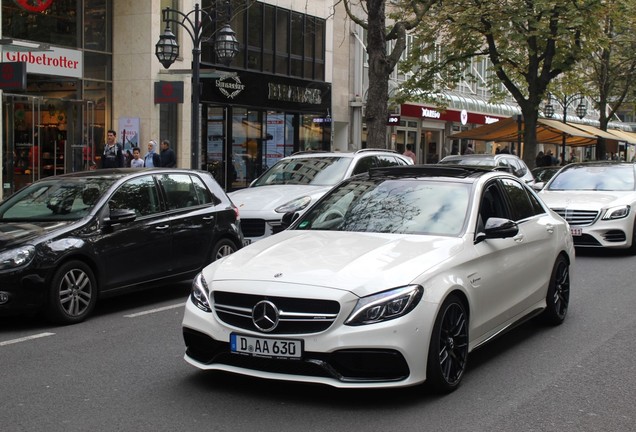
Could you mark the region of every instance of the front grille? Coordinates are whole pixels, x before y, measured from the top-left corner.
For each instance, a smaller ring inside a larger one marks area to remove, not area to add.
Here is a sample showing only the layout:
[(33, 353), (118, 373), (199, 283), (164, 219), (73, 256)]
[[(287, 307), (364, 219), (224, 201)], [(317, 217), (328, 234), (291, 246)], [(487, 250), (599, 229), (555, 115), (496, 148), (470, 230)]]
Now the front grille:
[(597, 219), (599, 212), (597, 211), (582, 210), (578, 210), (558, 208), (552, 209), (570, 224), (570, 225), (579, 226), (591, 225)]
[(195, 360), (205, 364), (223, 364), (253, 370), (291, 375), (323, 377), (333, 378), (342, 382), (375, 382), (398, 381), (407, 378), (410, 372), (405, 359), (398, 351), (385, 349), (350, 349), (340, 350), (330, 353), (305, 352), (301, 360), (284, 360), (254, 357), (230, 353), (229, 343), (216, 341), (208, 336), (191, 329), (184, 328), (183, 333), (187, 355)]
[(265, 228), (266, 224), (264, 219), (241, 219), (241, 228), (243, 233), (245, 237), (262, 237), (265, 233)]
[(280, 320), (278, 326), (267, 334), (308, 334), (321, 332), (327, 330), (335, 320), (340, 310), (340, 304), (336, 301), (318, 299), (278, 297), (244, 294), (239, 294), (220, 291), (214, 291), (213, 295), (215, 312), (221, 321), (231, 326), (251, 331), (260, 331), (254, 324), (252, 318), (252, 310), (258, 302), (266, 300), (274, 304), (280, 313)]

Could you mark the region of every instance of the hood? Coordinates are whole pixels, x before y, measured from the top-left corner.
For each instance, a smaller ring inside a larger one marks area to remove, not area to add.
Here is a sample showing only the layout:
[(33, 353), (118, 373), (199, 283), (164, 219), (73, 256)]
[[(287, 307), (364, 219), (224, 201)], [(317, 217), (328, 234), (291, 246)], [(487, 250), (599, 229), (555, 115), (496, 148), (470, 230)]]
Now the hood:
[(278, 207), (300, 197), (309, 196), (312, 198), (310, 205), (330, 190), (332, 186), (291, 185), (273, 185), (269, 186), (248, 187), (228, 194), (233, 202), (239, 209), (239, 213), (255, 211), (272, 211)]
[(267, 281), (325, 287), (349, 291), (360, 296), (412, 283), (421, 274), (447, 260), (461, 251), (462, 238), (447, 237), (325, 231), (306, 231), (293, 230), (285, 231), (246, 247), (220, 261), (212, 264), (203, 271), (207, 282), (222, 280), (243, 281)]
[(25, 244), (32, 244), (39, 243), (43, 237), (61, 228), (68, 226), (74, 222), (64, 222), (56, 221), (54, 222), (4, 222), (0, 223), (0, 251), (4, 251)]
[(597, 210), (615, 205), (630, 204), (636, 199), (636, 192), (628, 191), (550, 191), (544, 189), (538, 194), (550, 208), (572, 208), (584, 210)]

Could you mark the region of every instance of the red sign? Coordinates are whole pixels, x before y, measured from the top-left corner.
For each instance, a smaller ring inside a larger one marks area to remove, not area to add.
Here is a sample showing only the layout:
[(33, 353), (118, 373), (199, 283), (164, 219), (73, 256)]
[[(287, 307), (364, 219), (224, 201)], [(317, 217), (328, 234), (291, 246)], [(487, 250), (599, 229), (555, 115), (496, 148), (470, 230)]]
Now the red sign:
[(22, 90), (26, 89), (27, 83), (27, 78), (26, 63), (22, 62), (9, 62), (5, 63), (0, 63), (0, 89)]
[(155, 83), (155, 91), (154, 100), (155, 104), (162, 103), (170, 103), (174, 104), (179, 103), (183, 103), (184, 97), (184, 86), (183, 82), (179, 81), (160, 81)]
[(32, 12), (42, 12), (49, 8), (53, 2), (53, 0), (13, 0), (17, 5), (26, 10)]
[[(402, 117), (413, 117), (428, 120), (436, 120), (458, 122), (462, 122), (462, 112), (457, 110), (448, 109), (444, 110), (437, 108), (429, 107), (418, 105), (402, 104), (400, 110)], [(468, 112), (465, 120), (467, 123), (478, 124), (488, 124), (500, 119), (505, 118), (500, 116), (494, 116)]]

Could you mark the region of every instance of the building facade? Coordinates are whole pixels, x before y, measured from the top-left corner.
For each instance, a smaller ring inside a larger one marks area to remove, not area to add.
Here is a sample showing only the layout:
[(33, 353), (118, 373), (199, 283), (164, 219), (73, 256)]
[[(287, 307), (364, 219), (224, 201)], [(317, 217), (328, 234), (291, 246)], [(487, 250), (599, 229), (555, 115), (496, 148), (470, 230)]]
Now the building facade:
[[(204, 17), (202, 30), (210, 37), (201, 44), (200, 85), (200, 168), (210, 170), (227, 190), (243, 187), (279, 158), (300, 150), (322, 150), (331, 148), (331, 111), (332, 21), (329, 17), (331, 2), (321, 1), (299, 4), (293, 1), (215, 0), (147, 0), (136, 2), (120, 0), (63, 0), (35, 2), (24, 0), (2, 0), (0, 36), (3, 66), (23, 65), (26, 71), (23, 82), (16, 85), (4, 79), (0, 81), (2, 96), (2, 194), (6, 196), (28, 183), (50, 175), (89, 169), (98, 169), (107, 131), (113, 129), (125, 151), (137, 146), (145, 153), (148, 141), (169, 139), (180, 167), (191, 167), (191, 113), (193, 42), (187, 27), (196, 3), (200, 4)], [(179, 44), (180, 55), (168, 70), (155, 58), (155, 46), (166, 27), (162, 12), (166, 8), (172, 9), (171, 17), (185, 24), (171, 26)], [(220, 26), (230, 23), (239, 43), (239, 53), (229, 66), (219, 63), (214, 55), (213, 42)]]

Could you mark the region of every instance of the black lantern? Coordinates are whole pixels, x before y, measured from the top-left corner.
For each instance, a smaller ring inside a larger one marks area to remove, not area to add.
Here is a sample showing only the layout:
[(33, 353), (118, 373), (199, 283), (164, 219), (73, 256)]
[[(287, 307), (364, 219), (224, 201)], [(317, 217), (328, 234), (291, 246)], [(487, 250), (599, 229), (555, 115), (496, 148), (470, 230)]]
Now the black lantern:
[(581, 101), (575, 110), (576, 115), (581, 119), (582, 119), (586, 116), (587, 112), (587, 107), (583, 102), (581, 99)]
[(239, 43), (234, 32), (229, 24), (225, 24), (219, 31), (214, 43), (214, 48), (218, 61), (226, 66), (230, 64), (239, 51)]
[(553, 117), (555, 112), (554, 107), (551, 103), (549, 103), (544, 106), (543, 111), (544, 115), (549, 118)]
[(155, 55), (163, 66), (167, 69), (172, 65), (179, 55), (179, 46), (175, 36), (168, 25), (164, 32), (160, 37), (159, 40), (155, 46)]

